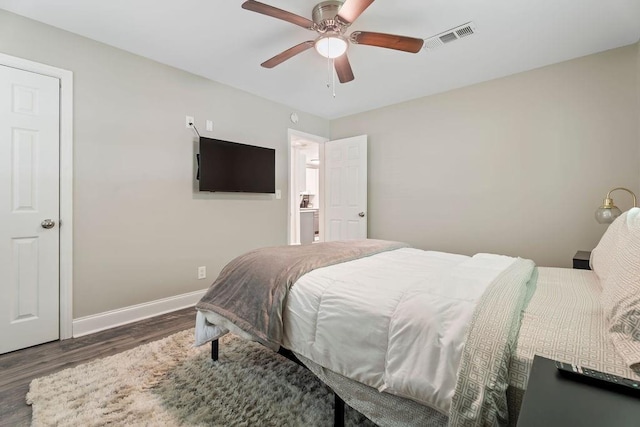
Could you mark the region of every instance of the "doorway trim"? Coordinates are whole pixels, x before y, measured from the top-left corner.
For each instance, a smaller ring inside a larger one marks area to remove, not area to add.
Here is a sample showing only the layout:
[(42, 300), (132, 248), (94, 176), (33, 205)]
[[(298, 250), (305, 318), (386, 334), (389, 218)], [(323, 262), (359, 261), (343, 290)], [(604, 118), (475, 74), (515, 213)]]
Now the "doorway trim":
[(35, 62), (29, 60), (0, 53), (0, 65), (6, 66), (60, 79), (60, 155), (59, 200), (60, 204), (59, 233), (59, 308), (60, 325), (59, 336), (60, 340), (72, 338), (73, 304), (72, 292), (73, 270), (73, 73), (70, 71)]
[(293, 164), (294, 160), (293, 155), (293, 139), (302, 139), (319, 144), (320, 163), (319, 170), (319, 179), (320, 205), (319, 218), (321, 230), (324, 216), (323, 212), (325, 203), (324, 198), (324, 144), (330, 139), (325, 137), (307, 133), (289, 128), (288, 131), (288, 191), (287, 210), (288, 214), (287, 221), (287, 244), (290, 244), (292, 236), (291, 234), (293, 214), (294, 214), (293, 200), (297, 200), (297, 198), (292, 199), (294, 177), (292, 176)]

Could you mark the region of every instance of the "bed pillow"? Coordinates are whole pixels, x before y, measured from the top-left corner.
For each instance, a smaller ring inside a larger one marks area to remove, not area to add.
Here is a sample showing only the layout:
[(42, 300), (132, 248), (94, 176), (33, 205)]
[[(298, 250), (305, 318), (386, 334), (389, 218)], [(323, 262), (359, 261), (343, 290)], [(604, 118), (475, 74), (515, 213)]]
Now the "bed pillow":
[(599, 278), (601, 284), (605, 281), (616, 256), (616, 248), (623, 226), (626, 221), (626, 217), (629, 212), (625, 212), (611, 223), (607, 229), (596, 247), (592, 250), (590, 258), (590, 266), (591, 268)]
[(617, 242), (607, 275), (602, 285), (603, 289), (601, 298), (604, 311), (608, 324), (608, 330), (612, 341), (616, 349), (631, 369), (640, 371), (640, 208), (632, 208), (627, 214), (620, 228)]

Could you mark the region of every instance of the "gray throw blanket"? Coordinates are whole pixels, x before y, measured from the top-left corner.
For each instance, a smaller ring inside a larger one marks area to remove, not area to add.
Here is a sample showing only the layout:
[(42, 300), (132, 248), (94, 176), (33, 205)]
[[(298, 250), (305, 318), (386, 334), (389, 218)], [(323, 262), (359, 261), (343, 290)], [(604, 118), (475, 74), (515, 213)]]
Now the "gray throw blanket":
[(499, 275), (482, 295), (475, 310), (466, 338), (450, 413), (449, 426), (464, 427), (499, 426), (508, 425), (509, 419), (507, 396), (509, 373), (508, 369), (512, 353), (516, 347), (522, 314), (533, 294), (537, 280), (537, 269), (532, 261), (518, 258), (513, 265)]
[(297, 246), (284, 246), (258, 249), (237, 257), (224, 267), (220, 274), (196, 306), (198, 310), (212, 311), (228, 319), (241, 329), (255, 337), (263, 344), (276, 349), (281, 345), (283, 330), (282, 312), (289, 289), (301, 276), (315, 269), (365, 257), (386, 251), (407, 247), (404, 243), (369, 239), (365, 240), (328, 242)]

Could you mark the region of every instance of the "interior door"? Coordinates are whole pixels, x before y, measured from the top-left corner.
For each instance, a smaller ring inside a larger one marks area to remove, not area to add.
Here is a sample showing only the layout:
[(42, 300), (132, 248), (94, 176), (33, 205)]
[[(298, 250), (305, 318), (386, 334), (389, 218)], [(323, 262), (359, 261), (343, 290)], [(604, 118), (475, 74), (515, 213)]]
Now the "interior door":
[(0, 354), (18, 349), (58, 339), (59, 332), (59, 151), (60, 83), (58, 79), (5, 66), (0, 66), (0, 295)]
[(324, 221), (325, 241), (363, 239), (367, 238), (367, 135), (353, 137), (332, 141), (328, 141), (325, 145), (325, 217)]

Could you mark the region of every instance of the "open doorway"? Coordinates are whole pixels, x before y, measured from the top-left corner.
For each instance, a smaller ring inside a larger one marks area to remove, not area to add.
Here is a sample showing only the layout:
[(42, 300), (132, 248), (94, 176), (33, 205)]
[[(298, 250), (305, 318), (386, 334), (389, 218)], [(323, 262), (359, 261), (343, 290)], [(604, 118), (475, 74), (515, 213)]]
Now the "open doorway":
[(313, 135), (289, 129), (289, 210), (288, 244), (311, 244), (315, 242), (323, 241), (324, 199), (324, 170), (323, 166), (324, 144), (328, 139)]

